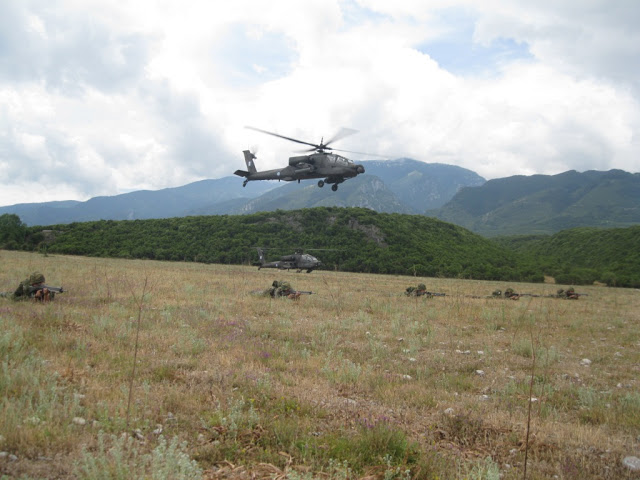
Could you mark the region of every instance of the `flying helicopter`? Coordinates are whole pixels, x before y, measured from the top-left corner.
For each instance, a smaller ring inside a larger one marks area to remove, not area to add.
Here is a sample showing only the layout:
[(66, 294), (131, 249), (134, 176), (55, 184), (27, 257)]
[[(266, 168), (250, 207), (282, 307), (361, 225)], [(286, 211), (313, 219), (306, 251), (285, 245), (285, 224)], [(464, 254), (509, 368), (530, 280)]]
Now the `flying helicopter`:
[[(254, 161), (257, 157), (249, 150), (243, 150), (247, 170), (236, 170), (234, 174), (245, 178), (243, 188), (249, 181), (258, 180), (273, 180), (296, 181), (319, 178), (318, 187), (322, 187), (326, 184), (332, 184), (332, 191), (337, 191), (339, 183), (365, 172), (364, 167), (343, 156), (332, 153), (336, 151), (348, 152), (350, 151), (333, 149), (328, 146), (338, 140), (356, 132), (355, 130), (343, 128), (331, 139), (325, 143), (322, 138), (319, 144), (304, 141), (270, 132), (253, 127), (247, 126), (246, 128), (294, 142), (310, 146), (305, 152), (315, 152), (306, 155), (290, 157), (288, 166), (274, 170), (257, 171)], [(361, 153), (363, 152), (349, 152), (353, 153)]]
[(256, 247), (260, 261), (254, 265), (257, 265), (259, 270), (262, 268), (276, 268), (284, 270), (296, 269), (298, 273), (305, 269), (307, 274), (315, 269), (322, 265), (322, 262), (312, 255), (305, 253), (298, 249), (294, 254), (282, 256), (279, 261), (266, 262), (262, 248)]

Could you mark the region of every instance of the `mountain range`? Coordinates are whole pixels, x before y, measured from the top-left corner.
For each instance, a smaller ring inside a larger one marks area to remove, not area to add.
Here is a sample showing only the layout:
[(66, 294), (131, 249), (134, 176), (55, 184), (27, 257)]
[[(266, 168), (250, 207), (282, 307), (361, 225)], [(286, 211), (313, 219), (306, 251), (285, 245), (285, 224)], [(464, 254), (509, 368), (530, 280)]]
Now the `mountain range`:
[(486, 237), (508, 235), (531, 234), (549, 234), (576, 227), (599, 227), (603, 228), (624, 227), (640, 224), (640, 174), (615, 170), (605, 171), (589, 171), (583, 172), (569, 171), (556, 175), (515, 176), (491, 180), (478, 187), (462, 189), (443, 207), (427, 212), (430, 216), (467, 228)]
[(443, 206), (461, 187), (482, 185), (486, 180), (472, 171), (460, 167), (435, 163), (429, 164), (406, 158), (396, 160), (363, 162), (367, 173), (340, 184), (339, 190), (335, 193), (328, 188), (318, 188), (314, 182), (293, 182), (253, 181), (244, 188), (239, 177), (226, 177), (214, 180), (204, 180), (183, 186), (153, 191), (137, 191), (119, 195), (95, 197), (84, 202), (66, 201), (23, 204), (0, 207), (0, 215), (6, 213), (17, 214), (26, 225), (49, 225), (96, 220), (123, 220), (165, 218), (199, 215), (242, 214), (281, 209), (286, 210), (324, 206), (363, 207), (382, 212), (422, 214), (428, 210)]
[(431, 216), (463, 227), (487, 237), (529, 234), (550, 234), (574, 227), (625, 227), (640, 224), (640, 173), (630, 173), (619, 170), (578, 172), (570, 171), (555, 175), (512, 176), (487, 181), (473, 171), (456, 166), (434, 163), (430, 164), (406, 158), (392, 160), (362, 162), (367, 172), (341, 184), (337, 192), (318, 187), (314, 182), (287, 182), (259, 181), (249, 182), (244, 189), (240, 178), (232, 177), (201, 181), (182, 186), (154, 191), (139, 191), (108, 197), (96, 197), (84, 202), (68, 201), (22, 204), (0, 207), (0, 215), (7, 213), (16, 214), (27, 225), (50, 225), (97, 220), (128, 220), (210, 215), (245, 215), (263, 211), (290, 210), (318, 207), (361, 207), (384, 213), (398, 213)]

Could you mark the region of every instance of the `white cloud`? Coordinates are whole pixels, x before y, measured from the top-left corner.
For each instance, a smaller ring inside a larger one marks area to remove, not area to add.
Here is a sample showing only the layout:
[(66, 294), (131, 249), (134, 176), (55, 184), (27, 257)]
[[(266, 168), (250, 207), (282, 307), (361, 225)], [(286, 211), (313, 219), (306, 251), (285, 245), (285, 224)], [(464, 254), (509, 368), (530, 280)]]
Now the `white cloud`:
[(258, 167), (267, 169), (283, 165), (298, 145), (242, 128), (251, 125), (310, 142), (325, 140), (345, 125), (360, 131), (336, 144), (337, 148), (461, 165), (489, 178), (512, 175), (615, 168), (638, 172), (640, 41), (638, 27), (640, 8), (635, 2), (576, 1), (564, 2), (493, 1), (481, 3), (466, 1), (371, 0), (309, 1), (303, 9), (294, 0), (213, 2), (67, 0), (59, 2), (10, 0), (0, 3), (0, 133), (0, 205), (33, 201), (73, 199), (181, 185), (195, 180), (226, 176), (243, 166), (242, 149), (258, 147)]

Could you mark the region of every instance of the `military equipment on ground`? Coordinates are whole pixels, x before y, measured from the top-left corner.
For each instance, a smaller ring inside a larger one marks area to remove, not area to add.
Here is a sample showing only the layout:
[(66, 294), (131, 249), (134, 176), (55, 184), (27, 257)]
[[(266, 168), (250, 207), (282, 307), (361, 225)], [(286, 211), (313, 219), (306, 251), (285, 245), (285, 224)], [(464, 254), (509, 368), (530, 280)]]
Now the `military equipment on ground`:
[(575, 288), (571, 287), (570, 288), (566, 290), (562, 289), (557, 290), (557, 294), (554, 296), (558, 298), (569, 299), (577, 299), (581, 296), (588, 296), (588, 294), (575, 292)]
[(417, 288), (412, 286), (408, 287), (405, 291), (405, 295), (410, 296), (425, 296), (428, 298), (436, 296), (446, 296), (446, 293), (434, 292), (430, 292), (426, 290), (426, 286), (423, 284), (419, 284)]
[(313, 256), (300, 250), (296, 250), (294, 254), (282, 256), (280, 260), (269, 262), (266, 261), (264, 254), (263, 248), (256, 247), (259, 257), (259, 261), (254, 265), (258, 265), (258, 269), (267, 268), (276, 268), (284, 270), (296, 269), (299, 274), (303, 269), (308, 273), (321, 266), (322, 262)]
[(264, 296), (269, 296), (273, 298), (286, 298), (295, 299), (299, 298), (302, 294), (309, 295), (314, 293), (310, 291), (301, 291), (293, 289), (288, 281), (284, 281), (274, 280), (270, 288), (263, 291), (262, 294)]
[(64, 293), (64, 291), (63, 287), (57, 287), (42, 284), (38, 285), (35, 285), (28, 287), (28, 293), (30, 294), (34, 294), (41, 290), (46, 289), (53, 292), (60, 293)]
[[(256, 158), (255, 154), (248, 150), (243, 151), (247, 170), (236, 170), (234, 174), (245, 178), (243, 188), (249, 181), (260, 180), (296, 181), (319, 178), (318, 186), (322, 188), (325, 184), (332, 184), (331, 190), (337, 191), (339, 183), (365, 172), (364, 167), (343, 156), (332, 153), (336, 151), (349, 152), (349, 151), (330, 148), (329, 145), (338, 140), (356, 132), (355, 130), (343, 128), (331, 139), (325, 143), (322, 138), (319, 144), (304, 141), (249, 126), (246, 128), (294, 142), (310, 146), (306, 152), (315, 152), (307, 155), (289, 157), (289, 165), (283, 168), (261, 171), (257, 171), (254, 161)], [(363, 154), (362, 152), (350, 152)]]

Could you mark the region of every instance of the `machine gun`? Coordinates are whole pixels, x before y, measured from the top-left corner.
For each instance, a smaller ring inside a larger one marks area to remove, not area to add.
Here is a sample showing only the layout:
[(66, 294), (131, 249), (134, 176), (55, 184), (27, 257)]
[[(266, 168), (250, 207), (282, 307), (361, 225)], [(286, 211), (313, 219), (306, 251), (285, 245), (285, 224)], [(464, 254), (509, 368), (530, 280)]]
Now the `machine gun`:
[(300, 299), (298, 298), (302, 295), (310, 295), (314, 293), (315, 292), (309, 291), (290, 290), (292, 291), (286, 292), (282, 292), (280, 296), (283, 298), (289, 298), (295, 300)]
[(29, 295), (37, 293), (39, 291), (46, 289), (52, 292), (60, 293), (64, 293), (64, 291), (63, 287), (56, 287), (42, 284), (40, 285), (32, 286), (28, 287), (28, 291)]
[(56, 293), (64, 293), (63, 287), (58, 287), (50, 286), (43, 284), (28, 286), (27, 292), (28, 296), (35, 299), (37, 301), (47, 302), (53, 300)]
[(289, 290), (285, 290), (277, 292), (273, 288), (269, 293), (271, 297), (290, 298), (297, 298), (303, 295), (310, 295), (315, 292), (309, 291)]
[(442, 297), (446, 296), (446, 293), (434, 292), (430, 292), (426, 291), (422, 292), (423, 291), (418, 291), (416, 295), (418, 296), (437, 297)]

